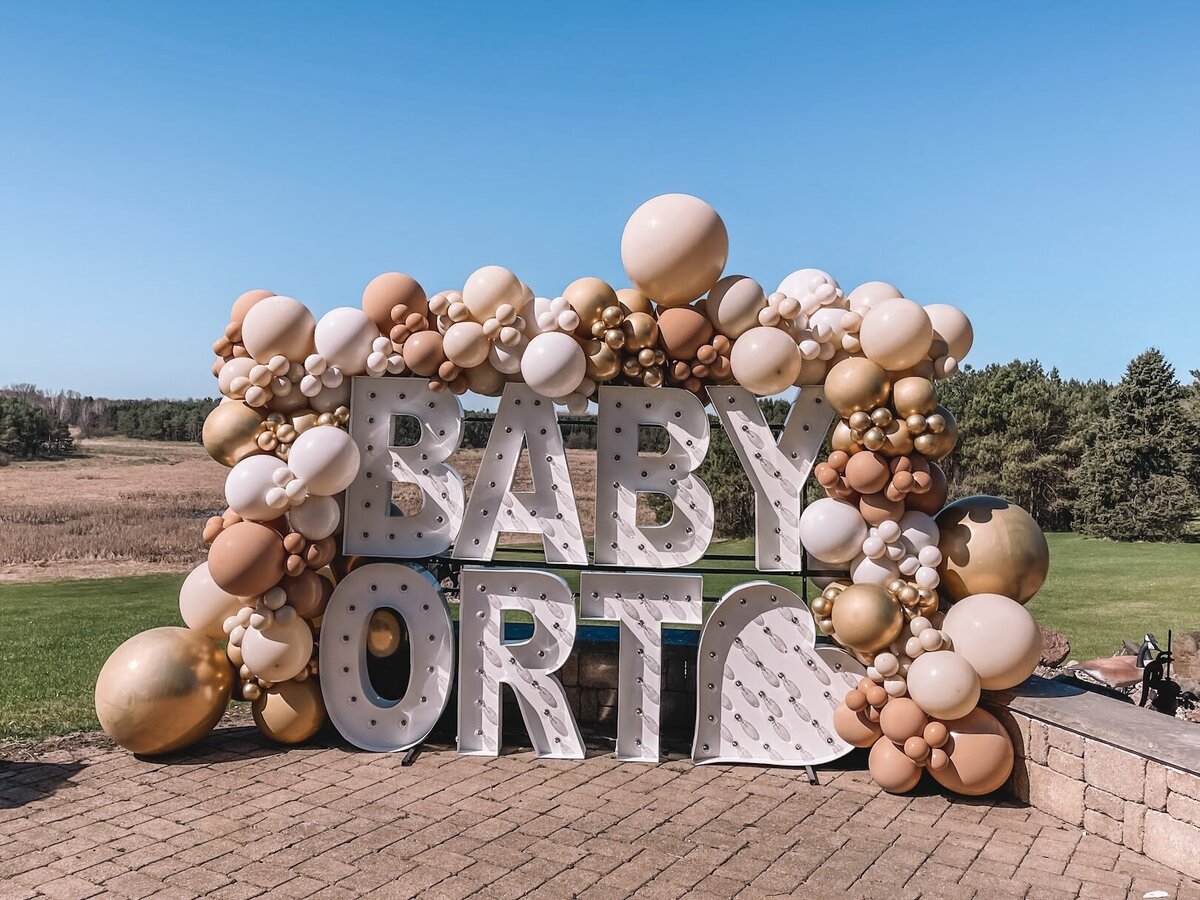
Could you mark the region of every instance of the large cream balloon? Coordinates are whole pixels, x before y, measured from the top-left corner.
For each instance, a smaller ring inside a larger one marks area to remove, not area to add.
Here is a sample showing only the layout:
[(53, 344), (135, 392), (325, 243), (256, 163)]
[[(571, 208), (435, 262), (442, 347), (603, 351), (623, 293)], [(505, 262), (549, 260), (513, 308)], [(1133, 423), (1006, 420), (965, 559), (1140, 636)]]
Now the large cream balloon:
[(1042, 648), (1041, 633), (1033, 617), (1024, 606), (1009, 598), (998, 594), (975, 594), (956, 602), (946, 614), (942, 630), (950, 636), (954, 651), (965, 658), (979, 675), (981, 687), (988, 690), (1001, 690), (1020, 684), (1033, 673), (1039, 661)]
[(203, 562), (189, 573), (180, 589), (179, 602), (181, 617), (188, 628), (215, 640), (224, 640), (226, 636), (223, 627), (223, 621), (239, 612), (243, 604), (239, 598), (222, 590), (212, 579), (207, 562)]
[(648, 200), (633, 213), (623, 231), (621, 245), (622, 263), (632, 283), (662, 307), (684, 306), (704, 294), (719, 280), (727, 260), (729, 243), (725, 225), (714, 209), (702, 200), (687, 194), (666, 194)]
[(731, 368), (737, 383), (758, 396), (770, 396), (781, 392), (792, 386), (800, 371), (802, 357), (795, 341), (787, 332), (773, 327), (757, 326), (746, 331), (735, 341), (730, 356)]
[(863, 353), (870, 359), (888, 371), (901, 371), (914, 366), (928, 355), (933, 337), (933, 328), (929, 317), (921, 306), (910, 300), (897, 298), (876, 303), (864, 316), (859, 331), (859, 338)]
[(527, 300), (525, 287), (513, 272), (501, 266), (490, 265), (479, 268), (469, 276), (462, 292), (463, 301), (474, 320), (481, 324), (494, 316), (501, 305), (508, 304), (520, 312)]
[(582, 382), (586, 373), (587, 358), (580, 343), (569, 334), (558, 332), (548, 332), (532, 337), (521, 356), (520, 371), (526, 383), (538, 393), (548, 398), (563, 398), (576, 390)]
[(490, 343), (481, 324), (471, 321), (463, 321), (451, 325), (446, 331), (443, 337), (443, 350), (447, 359), (457, 367), (467, 369), (480, 365), (487, 360)]
[(267, 364), (274, 356), (281, 355), (294, 362), (301, 362), (315, 350), (314, 337), (316, 323), (310, 311), (300, 302), (292, 298), (281, 296), (271, 296), (263, 299), (254, 304), (246, 314), (242, 327), (242, 341), (250, 354), (258, 363)]
[(705, 311), (717, 332), (734, 340), (750, 329), (759, 326), (759, 314), (767, 305), (766, 297), (762, 286), (752, 278), (740, 275), (732, 275), (721, 278), (709, 293), (705, 305)]
[(278, 617), (264, 628), (247, 628), (240, 644), (244, 662), (254, 676), (273, 682), (286, 681), (294, 677), (304, 669), (312, 655), (313, 637), (309, 624), (302, 617), (294, 615), (285, 622), (280, 622)]
[(288, 466), (296, 476), (303, 480), (310, 493), (320, 496), (331, 496), (346, 489), (358, 474), (360, 463), (359, 449), (348, 433), (333, 425), (312, 427), (296, 438), (288, 455)]
[(291, 510), (288, 514), (288, 520), (292, 529), (311, 541), (321, 540), (335, 533), (341, 523), (341, 509), (336, 498), (329, 496), (312, 495), (302, 505)]
[(186, 747), (208, 734), (223, 715), (231, 695), (234, 673), (225, 651), (212, 639), (186, 628), (167, 627), (148, 630), (126, 640), (109, 656), (98, 677), (95, 690), (95, 709), (102, 728), (119, 745), (137, 754), (161, 754)]
[(979, 676), (965, 657), (953, 651), (941, 650), (922, 654), (911, 662), (907, 675), (907, 687), (910, 697), (931, 717), (943, 719), (955, 719), (966, 715), (977, 706), (980, 694)]
[(225, 495), (227, 506), (244, 519), (252, 521), (265, 522), (278, 518), (282, 509), (271, 506), (266, 499), (269, 492), (277, 486), (274, 478), (279, 469), (287, 469), (287, 465), (273, 455), (257, 455), (245, 458), (228, 472), (225, 484)]
[(925, 311), (930, 318), (935, 336), (946, 342), (949, 349), (949, 356), (961, 363), (971, 349), (973, 342), (973, 328), (967, 316), (958, 308), (948, 304), (931, 304), (924, 307)]
[(347, 376), (358, 375), (366, 371), (366, 361), (372, 350), (372, 343), (381, 336), (378, 327), (369, 315), (361, 309), (349, 307), (340, 307), (331, 310), (322, 316), (315, 329), (315, 349), (329, 364), (338, 368)]
[(861, 551), (862, 544), (868, 533), (868, 526), (855, 506), (830, 498), (821, 498), (808, 505), (803, 511), (800, 522), (800, 539), (809, 554), (830, 563), (841, 564), (851, 562)]
[(851, 310), (863, 315), (876, 305), (886, 300), (900, 298), (904, 296), (894, 285), (880, 281), (873, 281), (864, 283), (853, 289), (847, 297), (847, 302)]

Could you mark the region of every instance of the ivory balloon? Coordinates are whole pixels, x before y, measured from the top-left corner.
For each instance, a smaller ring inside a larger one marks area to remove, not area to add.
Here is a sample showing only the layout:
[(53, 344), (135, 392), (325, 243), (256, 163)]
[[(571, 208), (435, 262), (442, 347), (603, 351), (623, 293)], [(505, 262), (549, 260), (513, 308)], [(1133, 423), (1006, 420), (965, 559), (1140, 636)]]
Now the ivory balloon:
[(905, 793), (913, 788), (920, 780), (922, 769), (891, 741), (884, 736), (875, 742), (869, 754), (868, 767), (872, 778), (886, 791), (893, 793)]
[(933, 337), (932, 323), (922, 306), (910, 300), (898, 298), (883, 301), (873, 306), (864, 316), (858, 335), (864, 355), (886, 369), (892, 371), (900, 371), (915, 365), (928, 354)]
[(223, 621), (239, 612), (243, 605), (240, 598), (221, 589), (212, 579), (207, 562), (203, 562), (189, 573), (180, 589), (179, 602), (181, 617), (188, 628), (215, 640), (224, 640), (226, 636), (223, 627)]
[(203, 425), (202, 438), (205, 449), (213, 459), (225, 466), (232, 467), (245, 458), (262, 452), (255, 441), (264, 421), (264, 415), (241, 401), (231, 400), (219, 404), (208, 414)]
[(536, 336), (530, 340), (521, 359), (520, 371), (526, 383), (542, 396), (553, 398), (565, 397), (577, 389), (586, 375), (587, 359), (581, 346), (572, 336), (561, 332), (548, 332)]
[(487, 360), (490, 343), (481, 324), (471, 321), (464, 321), (450, 325), (443, 337), (443, 350), (447, 359), (459, 368), (466, 369), (481, 365)]
[(1044, 534), (1029, 514), (1019, 507), (999, 498), (987, 496), (974, 496), (959, 500), (945, 508), (936, 519), (940, 531), (939, 548), (944, 558), (939, 568), (942, 592), (955, 601), (974, 594), (987, 593), (1001, 594), (1023, 604), (1034, 596), (1045, 580), (1049, 565), (1049, 550)]
[(263, 524), (243, 521), (225, 527), (212, 543), (208, 557), (209, 572), (214, 582), (225, 592), (241, 597), (259, 596), (279, 582), (284, 573), (285, 552), (279, 533)]
[(1033, 617), (1024, 606), (1009, 598), (998, 594), (976, 594), (957, 601), (946, 614), (942, 629), (951, 638), (954, 651), (965, 658), (979, 675), (981, 688), (989, 690), (1003, 690), (1021, 683), (1033, 673), (1039, 661), (1042, 649), (1041, 633)]
[(208, 734), (223, 715), (231, 695), (235, 675), (225, 652), (214, 640), (188, 628), (166, 627), (147, 630), (125, 641), (109, 656), (98, 677), (95, 690), (95, 707), (102, 729), (118, 744), (131, 752), (150, 755), (162, 754), (188, 746)]
[(251, 357), (264, 365), (277, 355), (281, 355), (294, 362), (301, 362), (315, 350), (314, 337), (316, 323), (310, 311), (300, 302), (292, 298), (280, 296), (271, 296), (263, 299), (254, 304), (246, 314), (242, 327), (242, 340)]
[(327, 720), (326, 712), (318, 678), (309, 678), (301, 682), (289, 681), (278, 684), (261, 694), (252, 704), (251, 710), (256, 725), (263, 734), (273, 741), (289, 745), (299, 744), (309, 739), (321, 729)]
[(362, 298), (362, 308), (373, 320), (381, 333), (388, 334), (394, 324), (391, 314), (392, 309), (398, 305), (406, 306), (409, 314), (414, 313), (425, 315), (428, 311), (426, 292), (417, 281), (407, 274), (396, 272), (385, 272), (370, 281), (364, 290)]
[(875, 560), (861, 553), (851, 562), (849, 573), (855, 584), (865, 584), (883, 586), (895, 579), (899, 575), (898, 565), (885, 556)]
[(964, 716), (979, 703), (980, 684), (978, 675), (965, 657), (953, 651), (940, 650), (921, 654), (910, 665), (907, 675), (907, 684), (909, 695), (929, 716), (941, 719), (952, 719)]
[(247, 628), (240, 644), (244, 663), (256, 677), (275, 682), (286, 681), (294, 677), (304, 669), (312, 655), (313, 635), (308, 623), (301, 617), (297, 615), (282, 623), (277, 617), (265, 628)]
[(711, 206), (698, 198), (684, 194), (666, 194), (651, 199), (640, 206), (629, 219), (622, 234), (621, 251), (623, 265), (632, 283), (662, 307), (684, 306), (706, 293), (720, 277), (728, 256), (728, 235), (723, 221)]
[(799, 530), (802, 544), (810, 554), (828, 562), (836, 564), (847, 563), (858, 555), (867, 536), (867, 525), (855, 506), (830, 498), (821, 498), (807, 505), (801, 516)]
[(348, 433), (333, 425), (312, 427), (295, 439), (288, 456), (288, 466), (295, 475), (303, 480), (310, 494), (321, 496), (331, 496), (345, 490), (358, 474), (361, 459), (358, 447)]
[(802, 359), (794, 339), (783, 330), (772, 327), (757, 326), (746, 331), (735, 341), (730, 356), (730, 362), (735, 380), (743, 387), (758, 396), (770, 396), (781, 392), (792, 386), (799, 373)]
[(950, 356), (960, 363), (968, 355), (973, 343), (973, 328), (967, 316), (958, 308), (948, 304), (931, 304), (923, 307), (931, 321), (935, 337), (939, 338), (947, 344)]
[(310, 541), (319, 541), (335, 533), (341, 522), (341, 509), (336, 499), (330, 496), (312, 495), (303, 504), (290, 510), (288, 514), (289, 523), (293, 531), (297, 532)]
[(847, 417), (858, 411), (870, 411), (885, 404), (891, 387), (887, 374), (881, 366), (872, 360), (861, 357), (849, 357), (833, 365), (826, 377), (824, 385), (827, 400), (839, 415)]
[(380, 335), (380, 329), (371, 317), (361, 309), (350, 307), (338, 307), (327, 312), (316, 325), (314, 338), (316, 351), (332, 366), (339, 368), (345, 376), (359, 375), (366, 371), (366, 361), (372, 350), (372, 344)]
[(469, 276), (462, 292), (463, 302), (477, 323), (482, 323), (495, 316), (500, 305), (509, 304), (519, 311), (524, 307), (526, 300), (525, 288), (515, 274), (502, 266), (490, 265), (478, 269)]
[(853, 289), (847, 297), (847, 301), (850, 309), (863, 315), (874, 306), (886, 300), (900, 298), (904, 296), (894, 285), (880, 281), (873, 281), (862, 284)]
[(276, 472), (281, 469), (287, 469), (287, 465), (273, 455), (258, 455), (248, 457), (235, 465), (227, 474), (224, 491), (227, 506), (245, 520), (265, 522), (278, 518), (282, 510), (267, 504), (266, 495), (277, 486), (274, 480)]
[(904, 545), (911, 555), (917, 555), (922, 548), (938, 545), (940, 536), (940, 531), (934, 519), (924, 513), (909, 509), (899, 520), (900, 532)]
[(250, 371), (256, 364), (253, 359), (245, 357), (236, 357), (224, 363), (218, 374), (218, 388), (225, 397), (234, 398), (236, 392), (233, 388), (234, 382), (241, 378), (248, 378)]
[(898, 601), (884, 588), (876, 584), (854, 583), (841, 592), (833, 604), (832, 618), (835, 638), (845, 646), (862, 653), (873, 653), (887, 648), (900, 634), (904, 624), (903, 610)]
[(792, 272), (781, 281), (776, 290), (804, 302), (810, 295), (826, 306), (835, 302), (840, 287), (835, 279), (825, 271), (814, 268), (804, 268)]
[(990, 793), (1002, 787), (1012, 772), (1015, 756), (1012, 740), (996, 717), (982, 708), (976, 708), (965, 716), (945, 723), (950, 736), (944, 749), (949, 759), (948, 764), (940, 768), (930, 767), (930, 773), (940, 784), (950, 790), (969, 796), (978, 796)]
[(736, 339), (752, 328), (759, 326), (759, 312), (768, 306), (763, 287), (754, 279), (741, 275), (731, 275), (720, 279), (709, 293), (705, 305), (705, 311), (716, 331), (732, 339)]

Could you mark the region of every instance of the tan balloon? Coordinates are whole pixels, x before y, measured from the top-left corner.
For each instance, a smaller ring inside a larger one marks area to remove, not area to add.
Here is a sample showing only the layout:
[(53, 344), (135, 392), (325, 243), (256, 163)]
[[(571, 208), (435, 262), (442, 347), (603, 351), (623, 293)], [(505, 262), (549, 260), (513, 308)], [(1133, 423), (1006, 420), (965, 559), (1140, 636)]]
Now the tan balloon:
[(947, 344), (950, 356), (960, 363), (968, 355), (973, 343), (973, 328), (967, 316), (958, 308), (948, 304), (931, 304), (923, 307), (931, 321), (935, 337), (942, 340)]
[(241, 294), (235, 301), (231, 309), (230, 318), (231, 322), (241, 326), (249, 309), (261, 300), (276, 295), (272, 291), (260, 289), (254, 289)]
[(297, 614), (306, 619), (312, 619), (323, 613), (332, 592), (332, 584), (310, 569), (306, 569), (297, 576), (285, 576), (279, 585), (285, 592), (288, 605), (295, 609)]
[(802, 361), (801, 369), (794, 383), (796, 387), (823, 385), (829, 368), (827, 362), (818, 358), (810, 360), (806, 359)]
[(653, 302), (641, 291), (631, 288), (616, 290), (618, 302), (628, 313), (645, 313), (653, 316), (655, 311)]
[(279, 743), (290, 745), (302, 743), (316, 734), (326, 722), (326, 711), (318, 679), (311, 677), (301, 682), (288, 681), (277, 684), (257, 698), (251, 707), (254, 720), (260, 732), (270, 739)]
[(987, 496), (974, 496), (959, 500), (944, 509), (936, 518), (940, 533), (939, 548), (944, 558), (938, 570), (941, 577), (940, 590), (954, 602), (974, 594), (1000, 594), (1023, 604), (1033, 597), (1045, 581), (1049, 566), (1049, 548), (1042, 530), (1027, 512), (1003, 499)]
[(907, 687), (909, 695), (929, 716), (941, 719), (952, 719), (964, 716), (979, 703), (980, 685), (978, 676), (966, 658), (950, 650), (939, 650), (921, 654), (911, 662), (907, 675)]
[(891, 476), (886, 459), (879, 453), (863, 452), (851, 456), (846, 465), (845, 474), (847, 482), (852, 489), (862, 494), (873, 494), (882, 490)]
[(251, 357), (259, 363), (266, 364), (275, 356), (281, 355), (294, 362), (303, 362), (315, 349), (314, 338), (316, 323), (310, 311), (301, 302), (288, 297), (273, 296), (262, 299), (252, 306), (246, 314), (242, 327), (242, 340)]
[(245, 458), (263, 452), (255, 442), (265, 418), (262, 413), (241, 401), (232, 400), (218, 404), (206, 417), (202, 431), (202, 441), (206, 450), (213, 459), (227, 467), (232, 467)]
[(730, 356), (730, 362), (736, 382), (758, 396), (769, 396), (780, 393), (792, 386), (799, 373), (802, 359), (794, 339), (783, 330), (772, 327), (757, 326), (746, 331), (735, 341)]
[(166, 627), (147, 630), (125, 641), (109, 656), (98, 677), (95, 692), (95, 708), (102, 728), (117, 744), (134, 753), (152, 755), (167, 753), (191, 745), (209, 733), (219, 721), (229, 703), (235, 674), (225, 652), (215, 641), (187, 628)]
[(859, 503), (859, 512), (869, 525), (878, 526), (885, 521), (898, 521), (905, 512), (905, 504), (903, 500), (897, 501), (891, 501), (882, 492), (861, 496)]
[(912, 789), (920, 780), (922, 769), (907, 756), (888, 739), (884, 737), (876, 741), (870, 752), (868, 760), (868, 769), (874, 781), (887, 792), (894, 793), (904, 793)]
[(884, 443), (880, 450), (887, 457), (907, 456), (914, 451), (914, 438), (903, 420), (894, 420), (883, 429), (884, 437)]
[(877, 723), (871, 721), (863, 710), (857, 711), (851, 710), (843, 703), (835, 709), (833, 719), (834, 730), (845, 741), (855, 747), (864, 748), (872, 746), (881, 735), (880, 729)]
[(893, 407), (898, 417), (905, 418), (915, 414), (926, 416), (932, 414), (937, 405), (936, 387), (931, 380), (914, 376), (907, 376), (896, 380), (892, 388)]
[(873, 584), (852, 584), (839, 594), (833, 605), (832, 618), (835, 638), (845, 646), (862, 653), (874, 653), (887, 648), (900, 634), (904, 624), (903, 610), (898, 601), (883, 587)]
[(913, 492), (906, 495), (905, 500), (908, 509), (926, 513), (931, 516), (936, 516), (945, 505), (948, 494), (948, 483), (943, 470), (935, 463), (929, 463), (929, 472), (932, 484), (929, 490), (921, 494)]
[(863, 318), (858, 335), (863, 353), (869, 358), (887, 370), (898, 371), (914, 366), (928, 355), (933, 336), (932, 323), (922, 306), (910, 300), (898, 298), (883, 301), (873, 306)]
[(825, 379), (826, 398), (835, 411), (846, 418), (858, 411), (870, 411), (886, 403), (891, 385), (883, 368), (872, 360), (861, 357), (849, 357), (832, 366)]
[(948, 742), (943, 749), (949, 757), (949, 763), (941, 768), (930, 768), (931, 775), (945, 788), (969, 796), (978, 796), (990, 793), (1002, 787), (1010, 776), (1014, 763), (1014, 750), (1011, 739), (999, 721), (986, 710), (977, 707), (965, 716), (945, 723), (950, 735)]
[(712, 339), (713, 333), (712, 325), (704, 315), (693, 308), (685, 307), (661, 310), (658, 320), (660, 336), (668, 357), (675, 360), (692, 360), (700, 347)]
[(243, 521), (224, 528), (211, 545), (208, 557), (209, 571), (213, 581), (227, 593), (242, 597), (250, 597), (262, 594), (278, 583), (284, 574), (285, 551), (279, 533), (266, 525)]
[(698, 198), (684, 194), (666, 194), (651, 199), (640, 206), (629, 219), (622, 234), (621, 254), (624, 267), (632, 283), (646, 295), (664, 307), (684, 306), (709, 291), (721, 276), (728, 256), (728, 235), (723, 221), (711, 206)]
[(459, 367), (465, 369), (480, 365), (487, 360), (490, 344), (481, 324), (469, 320), (453, 324), (447, 329), (443, 337), (443, 351), (447, 359)]
[(387, 335), (395, 324), (390, 313), (395, 306), (402, 305), (408, 307), (408, 314), (416, 313), (424, 315), (428, 312), (427, 297), (421, 285), (409, 275), (397, 272), (385, 272), (373, 278), (364, 289), (362, 297), (362, 308), (377, 325), (382, 334)]
[(951, 639), (954, 650), (967, 659), (979, 676), (982, 689), (1001, 690), (1016, 686), (1033, 674), (1039, 661), (1042, 650), (1041, 632), (1033, 618), (1024, 606), (1009, 598), (998, 594), (976, 594), (957, 601), (946, 614), (942, 629)]
[(586, 339), (592, 336), (591, 329), (593, 324), (601, 319), (601, 315), (605, 309), (619, 305), (617, 295), (613, 288), (601, 279), (593, 277), (584, 277), (574, 281), (565, 288), (562, 295), (579, 319), (579, 324), (575, 331), (576, 335)]
[(380, 608), (373, 612), (368, 622), (367, 647), (368, 651), (372, 656), (382, 658), (394, 655), (408, 639), (407, 631), (398, 615), (390, 609)]
[(424, 377), (435, 376), (442, 363), (446, 361), (442, 335), (432, 330), (418, 332), (409, 336), (403, 345), (403, 360), (414, 374)]
[(720, 279), (708, 294), (705, 311), (716, 331), (735, 340), (751, 328), (759, 326), (759, 312), (768, 306), (762, 286), (756, 280), (740, 275), (731, 275)]
[(491, 265), (479, 268), (469, 276), (462, 292), (463, 302), (476, 322), (481, 323), (494, 316), (501, 305), (508, 304), (519, 310), (523, 307), (526, 301), (526, 289), (514, 273), (501, 266)]
[(902, 745), (910, 738), (921, 735), (929, 719), (922, 709), (912, 699), (905, 697), (890, 698), (880, 713), (879, 726), (886, 737), (894, 743)]

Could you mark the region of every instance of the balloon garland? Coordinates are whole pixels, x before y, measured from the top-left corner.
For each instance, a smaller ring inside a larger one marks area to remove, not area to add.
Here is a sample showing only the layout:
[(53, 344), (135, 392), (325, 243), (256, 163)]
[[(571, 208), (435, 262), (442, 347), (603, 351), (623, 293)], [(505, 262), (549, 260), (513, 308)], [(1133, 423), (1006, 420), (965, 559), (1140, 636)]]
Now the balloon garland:
[[(1031, 674), (1039, 658), (1039, 631), (1023, 605), (1039, 589), (1049, 565), (1045, 538), (1027, 513), (997, 498), (973, 497), (947, 505), (947, 480), (938, 463), (954, 450), (959, 429), (952, 413), (937, 403), (937, 382), (953, 375), (973, 344), (972, 324), (962, 312), (946, 304), (919, 305), (885, 282), (867, 282), (846, 294), (830, 274), (810, 267), (793, 271), (770, 293), (752, 277), (724, 274), (730, 244), (725, 225), (712, 207), (695, 197), (673, 193), (651, 199), (634, 211), (621, 236), (621, 258), (632, 287), (617, 289), (596, 277), (577, 278), (556, 297), (539, 297), (510, 270), (492, 264), (475, 270), (462, 286), (429, 294), (405, 273), (385, 272), (367, 284), (359, 306), (335, 308), (318, 319), (298, 300), (255, 289), (237, 297), (215, 351), (214, 375), (225, 400), (207, 417), (202, 438), (211, 457), (230, 469), (225, 490), (227, 510), (204, 525), (209, 558), (187, 577), (179, 604), (187, 629), (157, 629), (131, 639), (111, 657), (96, 688), (101, 724), (121, 743), (140, 752), (165, 752), (206, 732), (229, 695), (254, 702), (255, 723), (274, 740), (293, 743), (313, 735), (326, 718), (317, 681), (320, 621), (345, 562), (339, 553), (340, 496), (359, 471), (360, 452), (348, 434), (350, 378), (359, 375), (420, 377), (434, 390), (497, 396), (514, 380), (575, 413), (585, 412), (602, 384), (682, 387), (707, 401), (706, 386), (735, 383), (762, 397), (798, 386), (820, 386), (837, 416), (829, 454), (813, 471), (826, 496), (806, 506), (800, 521), (801, 539), (816, 566), (834, 571), (811, 608), (820, 630), (867, 665), (867, 676), (837, 710), (837, 731), (847, 742), (870, 749), (870, 772), (886, 790), (908, 791), (926, 768), (941, 784), (965, 794), (984, 793), (1002, 783), (1012, 765), (1012, 745), (994, 718), (977, 707), (981, 690), (1011, 687)], [(187, 702), (133, 672), (194, 672)]]

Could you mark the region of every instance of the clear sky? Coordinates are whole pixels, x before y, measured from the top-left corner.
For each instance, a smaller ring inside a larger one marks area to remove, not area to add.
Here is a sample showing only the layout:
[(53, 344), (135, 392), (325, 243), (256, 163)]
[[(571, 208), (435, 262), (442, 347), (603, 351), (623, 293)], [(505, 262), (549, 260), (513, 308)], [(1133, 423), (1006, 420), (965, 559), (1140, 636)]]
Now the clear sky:
[(888, 279), (917, 301), (960, 304), (976, 324), (975, 364), (1033, 356), (1071, 376), (1116, 378), (1129, 358), (1152, 343), (1161, 347), (1183, 376), (1200, 362), (1200, 5), (1084, 2), (743, 4), (569, 3), (398, 3), (7, 3), (0, 12), (0, 378), (112, 396), (212, 395), (210, 347), (239, 292), (261, 286), (302, 299), (316, 311), (358, 303), (364, 283), (382, 270), (408, 271), (431, 291), (458, 286), (480, 264), (506, 264), (542, 295), (553, 296), (575, 277), (596, 274), (624, 287), (618, 240), (628, 213), (655, 193), (682, 191), (705, 197), (723, 215), (731, 235), (730, 271), (755, 276), (769, 288), (802, 265), (827, 269), (848, 289), (867, 279)]

